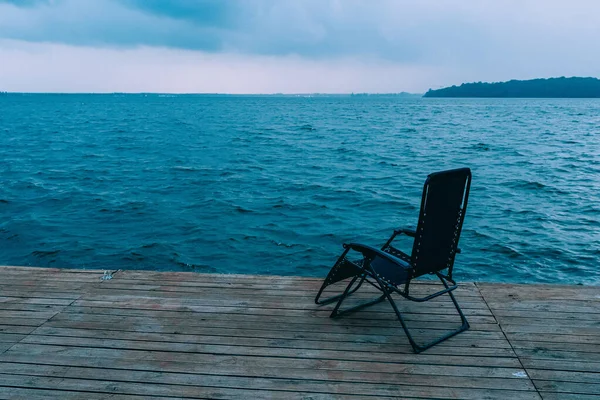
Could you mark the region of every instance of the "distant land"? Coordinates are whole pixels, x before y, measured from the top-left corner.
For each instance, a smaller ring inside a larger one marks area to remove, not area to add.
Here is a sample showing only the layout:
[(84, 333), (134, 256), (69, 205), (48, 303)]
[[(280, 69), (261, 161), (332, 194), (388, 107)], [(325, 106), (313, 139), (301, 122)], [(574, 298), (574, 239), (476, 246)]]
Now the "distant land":
[(453, 97), (494, 98), (600, 98), (600, 79), (589, 77), (561, 77), (557, 78), (524, 80), (513, 80), (505, 82), (488, 83), (482, 82), (468, 83), (464, 83), (459, 86), (453, 86), (435, 90), (430, 89), (423, 97)]

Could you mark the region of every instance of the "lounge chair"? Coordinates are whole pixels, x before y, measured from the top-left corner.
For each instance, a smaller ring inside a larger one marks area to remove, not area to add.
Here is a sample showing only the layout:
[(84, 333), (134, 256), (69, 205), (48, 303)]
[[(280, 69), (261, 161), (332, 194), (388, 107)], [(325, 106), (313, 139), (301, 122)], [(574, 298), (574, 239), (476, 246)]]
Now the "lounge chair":
[[(338, 301), (329, 317), (339, 317), (385, 300), (389, 301), (401, 324), (415, 353), (419, 353), (469, 328), (468, 323), (452, 292), (458, 286), (452, 277), (453, 267), (456, 253), (460, 253), (458, 245), (467, 205), (471, 180), (471, 172), (469, 167), (433, 173), (428, 176), (424, 185), (418, 222), (416, 230), (406, 229), (396, 229), (381, 249), (357, 243), (343, 244), (344, 251), (330, 271), (322, 285), (315, 299), (315, 303), (320, 305)], [(414, 302), (424, 302), (445, 294), (449, 295), (461, 319), (462, 326), (428, 343), (418, 345), (413, 338), (402, 315), (392, 297), (393, 292)], [(424, 297), (412, 297), (409, 291), (412, 279), (431, 273), (439, 278), (444, 287), (442, 290)], [(350, 295), (358, 290), (365, 282), (370, 284), (382, 292), (381, 296), (366, 303), (343, 310), (339, 307)], [(395, 238), (402, 234), (414, 238), (411, 255), (406, 254), (391, 245)], [(324, 289), (329, 286), (350, 279), (342, 293), (325, 299), (321, 299)], [(351, 262), (348, 255), (351, 250), (361, 254), (362, 258)]]

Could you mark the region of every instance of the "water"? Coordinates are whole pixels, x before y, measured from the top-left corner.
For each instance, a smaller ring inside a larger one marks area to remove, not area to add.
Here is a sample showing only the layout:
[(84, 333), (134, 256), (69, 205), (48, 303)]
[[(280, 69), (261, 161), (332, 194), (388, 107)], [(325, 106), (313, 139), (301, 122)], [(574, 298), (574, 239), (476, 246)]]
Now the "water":
[(345, 240), (381, 245), (394, 227), (415, 226), (423, 181), (429, 172), (463, 166), (473, 170), (473, 186), (455, 270), (458, 279), (521, 282), (600, 283), (600, 100), (470, 99), (405, 99), (390, 97), (312, 97), (105, 95), (6, 95), (0, 99), (0, 264), (47, 266), (65, 268), (140, 269), (323, 276), (335, 260)]

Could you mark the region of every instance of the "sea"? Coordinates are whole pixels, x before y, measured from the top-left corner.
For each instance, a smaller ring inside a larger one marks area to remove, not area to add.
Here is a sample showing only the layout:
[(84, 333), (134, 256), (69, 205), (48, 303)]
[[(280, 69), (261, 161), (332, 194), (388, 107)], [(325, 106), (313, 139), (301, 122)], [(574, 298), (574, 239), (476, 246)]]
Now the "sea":
[[(312, 276), (323, 277), (342, 251), (342, 243), (352, 241), (378, 246), (384, 243), (394, 228), (416, 226), (423, 183), (430, 172), (470, 166), (474, 178), (454, 273), (458, 280), (587, 284), (600, 284), (600, 99), (444, 99), (392, 96), (331, 96), (323, 95), (273, 96), (123, 94), (90, 95), (61, 94), (0, 94), (0, 264), (62, 268), (125, 269)], [(398, 239), (398, 247), (410, 250), (410, 238)]]

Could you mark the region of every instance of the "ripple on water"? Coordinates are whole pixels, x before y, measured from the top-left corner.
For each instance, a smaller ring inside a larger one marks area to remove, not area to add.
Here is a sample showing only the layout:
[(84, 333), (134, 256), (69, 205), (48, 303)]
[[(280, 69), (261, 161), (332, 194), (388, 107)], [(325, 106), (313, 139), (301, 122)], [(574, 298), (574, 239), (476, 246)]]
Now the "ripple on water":
[(460, 278), (544, 282), (600, 283), (596, 267), (600, 264), (599, 145), (596, 127), (600, 114), (597, 101), (511, 100), (410, 99), (378, 97), (240, 97), (178, 96), (170, 98), (129, 96), (116, 97), (35, 95), (26, 97), (1, 96), (0, 149), (0, 264), (98, 268), (126, 268), (213, 272), (268, 273), (323, 276), (339, 254), (341, 241), (359, 241), (381, 246), (394, 227), (416, 224), (422, 185), (428, 172), (467, 165), (473, 169), (473, 185), (456, 270)]

